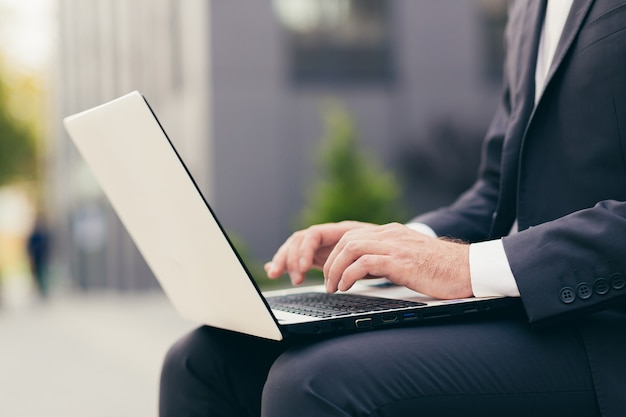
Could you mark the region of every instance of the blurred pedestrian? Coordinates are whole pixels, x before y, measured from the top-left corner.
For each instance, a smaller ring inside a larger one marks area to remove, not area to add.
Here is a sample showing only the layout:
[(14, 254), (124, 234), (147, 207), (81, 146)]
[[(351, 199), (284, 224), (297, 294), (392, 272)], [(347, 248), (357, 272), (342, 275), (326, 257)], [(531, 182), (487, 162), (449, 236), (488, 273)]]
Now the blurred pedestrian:
[(36, 286), (38, 292), (42, 299), (47, 299), (49, 292), (49, 284), (47, 280), (47, 267), (49, 255), (49, 234), (43, 216), (39, 215), (36, 220), (27, 242), (27, 249), (29, 257), (31, 270)]

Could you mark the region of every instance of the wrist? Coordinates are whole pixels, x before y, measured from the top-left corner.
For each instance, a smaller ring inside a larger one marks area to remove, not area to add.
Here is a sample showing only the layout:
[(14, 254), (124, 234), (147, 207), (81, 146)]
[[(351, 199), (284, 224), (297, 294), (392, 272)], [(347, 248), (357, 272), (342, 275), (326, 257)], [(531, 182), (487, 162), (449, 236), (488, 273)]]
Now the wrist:
[(442, 263), (444, 269), (442, 276), (447, 277), (446, 282), (447, 284), (442, 298), (451, 299), (473, 297), (473, 292), (471, 282), (471, 278), (469, 258), (469, 244), (456, 241), (452, 241), (448, 239), (442, 239), (447, 247), (443, 249), (446, 256)]

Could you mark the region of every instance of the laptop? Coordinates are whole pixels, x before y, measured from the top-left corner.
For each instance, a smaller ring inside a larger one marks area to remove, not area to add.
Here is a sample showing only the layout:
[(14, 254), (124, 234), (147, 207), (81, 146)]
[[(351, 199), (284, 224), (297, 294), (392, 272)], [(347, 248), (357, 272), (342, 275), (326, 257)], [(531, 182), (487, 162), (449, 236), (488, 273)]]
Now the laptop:
[(288, 337), (327, 335), (413, 324), (442, 317), (460, 316), (500, 308), (511, 304), (515, 299), (502, 297), (437, 300), (393, 284), (383, 279), (361, 280), (347, 293), (327, 294), (322, 285), (262, 293), (232, 243), (216, 215), (205, 199), (145, 98), (135, 91), (107, 103), (65, 118), (64, 123), (67, 131), (170, 301), (181, 316), (197, 323), (268, 339), (280, 341)]

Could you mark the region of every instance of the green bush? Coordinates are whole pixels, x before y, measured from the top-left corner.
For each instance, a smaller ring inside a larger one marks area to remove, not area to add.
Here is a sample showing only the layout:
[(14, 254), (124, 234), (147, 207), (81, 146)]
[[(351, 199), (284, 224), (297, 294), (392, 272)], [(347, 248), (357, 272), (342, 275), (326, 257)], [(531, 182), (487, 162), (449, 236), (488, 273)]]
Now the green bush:
[(361, 148), (358, 141), (356, 128), (352, 118), (342, 106), (335, 104), (325, 113), (325, 132), (322, 138), (318, 158), (319, 176), (306, 197), (307, 203), (299, 218), (299, 228), (315, 224), (348, 220), (356, 220), (378, 224), (382, 224), (394, 221), (402, 221), (404, 217), (400, 202), (401, 189), (393, 173), (384, 171), (376, 159)]
[(29, 121), (21, 120), (16, 114), (15, 109), (11, 107), (12, 94), (16, 93), (14, 86), (7, 82), (7, 74), (0, 58), (0, 186), (18, 180), (30, 180), (34, 178), (36, 169), (35, 162), (35, 137), (29, 124)]
[[(361, 149), (357, 136), (355, 125), (352, 118), (342, 106), (335, 104), (324, 115), (325, 129), (316, 158), (319, 174), (306, 197), (307, 204), (299, 216), (297, 228), (302, 228), (315, 224), (348, 220), (356, 220), (378, 224), (404, 220), (403, 211), (399, 204), (401, 192), (400, 187), (393, 173), (384, 171), (375, 158)], [(270, 280), (266, 277), (261, 264), (251, 258), (241, 239), (235, 239), (234, 243), (249, 266), (258, 285), (264, 290), (279, 288), (289, 285), (288, 279)], [(322, 283), (320, 271), (312, 271), (309, 275), (307, 284)]]

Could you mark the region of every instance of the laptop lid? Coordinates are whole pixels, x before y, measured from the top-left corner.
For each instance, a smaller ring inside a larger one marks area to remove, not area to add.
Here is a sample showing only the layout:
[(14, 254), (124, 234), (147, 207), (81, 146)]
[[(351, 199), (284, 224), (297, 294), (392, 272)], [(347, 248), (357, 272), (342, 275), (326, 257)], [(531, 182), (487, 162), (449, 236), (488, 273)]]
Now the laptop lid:
[[(208, 325), (275, 340), (282, 340), (283, 336), (277, 323), (267, 306), (259, 290), (240, 260), (223, 230), (143, 96), (135, 91), (115, 100), (63, 119), (66, 129), (82, 156), (86, 161), (122, 222), (175, 308), (184, 318)], [(233, 308), (233, 304), (245, 306), (245, 310)]]

